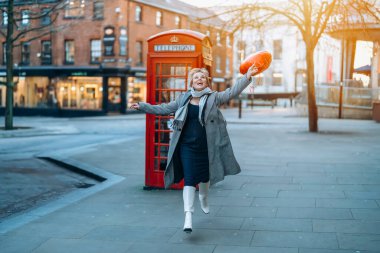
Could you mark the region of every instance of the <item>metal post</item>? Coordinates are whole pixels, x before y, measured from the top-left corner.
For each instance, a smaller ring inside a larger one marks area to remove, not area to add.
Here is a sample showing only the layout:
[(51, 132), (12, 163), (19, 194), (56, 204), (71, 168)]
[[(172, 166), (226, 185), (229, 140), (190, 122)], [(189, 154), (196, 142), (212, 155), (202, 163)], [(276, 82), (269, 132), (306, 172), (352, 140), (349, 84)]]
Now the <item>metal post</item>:
[(241, 119), (242, 115), (242, 101), (240, 97), (239, 99), (239, 119)]
[(343, 94), (343, 82), (340, 82), (339, 97), (339, 116), (338, 116), (340, 120), (342, 117), (342, 110)]

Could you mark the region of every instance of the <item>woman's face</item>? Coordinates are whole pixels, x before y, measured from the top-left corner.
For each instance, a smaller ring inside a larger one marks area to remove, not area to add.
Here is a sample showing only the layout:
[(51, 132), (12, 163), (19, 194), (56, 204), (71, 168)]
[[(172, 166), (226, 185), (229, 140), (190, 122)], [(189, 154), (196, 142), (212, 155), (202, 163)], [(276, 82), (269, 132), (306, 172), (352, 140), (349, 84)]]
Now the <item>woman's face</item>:
[(201, 72), (198, 72), (194, 74), (192, 80), (192, 86), (196, 91), (200, 91), (204, 89), (208, 86), (207, 79), (206, 75), (205, 74)]

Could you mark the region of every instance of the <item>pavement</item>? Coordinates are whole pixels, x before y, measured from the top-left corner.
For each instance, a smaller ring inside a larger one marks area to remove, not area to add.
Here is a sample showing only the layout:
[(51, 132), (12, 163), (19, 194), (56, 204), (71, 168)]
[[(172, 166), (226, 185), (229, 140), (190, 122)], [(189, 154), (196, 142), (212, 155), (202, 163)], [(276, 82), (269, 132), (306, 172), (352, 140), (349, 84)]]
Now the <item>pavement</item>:
[(15, 125), (32, 127), (13, 131), (0, 131), (0, 161), (15, 161), (32, 157), (48, 157), (76, 167), (105, 179), (92, 187), (76, 190), (49, 203), (0, 222), (0, 238), (1, 252), (148, 252), (278, 253), (372, 253), (380, 251), (380, 124), (370, 120), (319, 119), (319, 133), (308, 133), (308, 118), (298, 117), (291, 108), (257, 108), (243, 110), (243, 119), (238, 119), (237, 109), (224, 109), (223, 113), (227, 120), (231, 141), (242, 171), (239, 175), (227, 177), (210, 189), (210, 215), (203, 214), (196, 200), (193, 222), (193, 233), (189, 235), (182, 232), (183, 218), (182, 192), (177, 190), (144, 190), (145, 136), (145, 115), (128, 115), (77, 119), (34, 117), (15, 117)]

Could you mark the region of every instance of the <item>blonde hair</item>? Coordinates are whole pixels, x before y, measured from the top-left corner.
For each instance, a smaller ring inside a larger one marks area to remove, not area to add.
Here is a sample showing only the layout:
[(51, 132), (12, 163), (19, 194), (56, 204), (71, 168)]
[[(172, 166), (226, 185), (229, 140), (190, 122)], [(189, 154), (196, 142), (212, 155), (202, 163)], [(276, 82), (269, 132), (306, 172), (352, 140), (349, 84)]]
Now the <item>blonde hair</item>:
[(197, 73), (203, 73), (206, 77), (208, 87), (212, 88), (211, 87), (211, 83), (208, 70), (205, 68), (194, 68), (190, 70), (188, 76), (189, 83), (189, 87), (192, 87), (193, 83), (193, 76)]

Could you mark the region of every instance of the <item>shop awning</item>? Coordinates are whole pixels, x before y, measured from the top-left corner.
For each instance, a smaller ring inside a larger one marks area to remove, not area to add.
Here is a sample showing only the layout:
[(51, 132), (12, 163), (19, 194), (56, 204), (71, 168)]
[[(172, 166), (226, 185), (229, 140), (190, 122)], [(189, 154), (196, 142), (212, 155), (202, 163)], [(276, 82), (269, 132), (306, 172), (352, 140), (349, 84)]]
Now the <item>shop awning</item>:
[(371, 71), (371, 66), (369, 65), (365, 65), (354, 69), (354, 72), (360, 74), (370, 75)]

